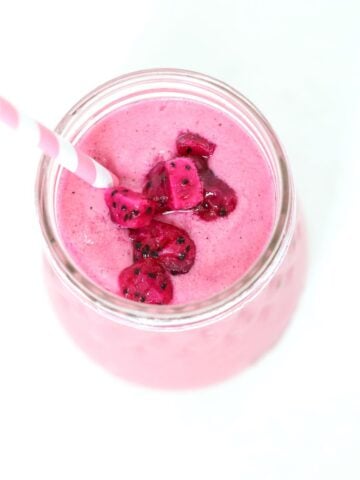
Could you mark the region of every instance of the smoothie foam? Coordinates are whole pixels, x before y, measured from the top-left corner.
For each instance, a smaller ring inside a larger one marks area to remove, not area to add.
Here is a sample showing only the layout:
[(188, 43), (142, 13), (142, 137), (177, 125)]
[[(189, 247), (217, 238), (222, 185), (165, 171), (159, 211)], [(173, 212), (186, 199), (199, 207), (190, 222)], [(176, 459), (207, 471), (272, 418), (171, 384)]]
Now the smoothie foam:
[[(237, 207), (228, 217), (206, 222), (190, 212), (158, 216), (161, 220), (184, 228), (194, 240), (197, 250), (195, 264), (189, 273), (172, 277), (174, 289), (173, 303), (184, 303), (205, 299), (221, 291), (243, 276), (257, 259), (267, 245), (274, 225), (276, 201), (274, 180), (269, 166), (257, 144), (241, 126), (225, 114), (198, 102), (166, 98), (137, 102), (110, 113), (89, 129), (77, 144), (81, 149), (98, 160), (120, 177), (122, 185), (141, 192), (146, 174), (161, 155), (167, 160), (175, 154), (175, 141), (180, 131), (189, 130), (204, 136), (218, 146), (209, 162), (210, 168), (236, 191), (238, 199)], [(127, 229), (120, 229), (110, 220), (109, 213), (104, 201), (104, 192), (93, 188), (70, 173), (64, 171), (59, 182), (57, 197), (57, 224), (66, 248), (76, 264), (93, 282), (114, 293), (118, 293), (118, 274), (132, 263), (132, 248)]]

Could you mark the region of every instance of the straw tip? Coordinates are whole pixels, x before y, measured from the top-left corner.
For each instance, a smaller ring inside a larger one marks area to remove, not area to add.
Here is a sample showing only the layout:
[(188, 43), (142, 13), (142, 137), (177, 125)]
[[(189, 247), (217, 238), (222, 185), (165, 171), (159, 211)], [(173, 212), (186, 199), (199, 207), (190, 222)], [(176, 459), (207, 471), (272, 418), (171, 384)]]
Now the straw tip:
[(111, 180), (112, 184), (108, 186), (113, 187), (111, 186), (115, 187), (120, 185), (120, 181), (118, 177), (111, 172)]

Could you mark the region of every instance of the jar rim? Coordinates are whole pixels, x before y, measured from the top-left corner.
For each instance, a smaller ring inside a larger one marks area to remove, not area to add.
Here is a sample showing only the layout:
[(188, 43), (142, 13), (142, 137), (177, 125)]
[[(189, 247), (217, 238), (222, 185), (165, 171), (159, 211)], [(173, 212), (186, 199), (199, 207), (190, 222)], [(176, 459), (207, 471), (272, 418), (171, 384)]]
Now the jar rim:
[(150, 305), (132, 302), (103, 289), (86, 277), (77, 267), (59, 240), (54, 219), (50, 198), (49, 185), (55, 164), (49, 157), (42, 155), (40, 162), (36, 184), (36, 199), (38, 215), (45, 245), (45, 251), (50, 264), (66, 286), (72, 290), (81, 301), (111, 320), (143, 329), (158, 330), (175, 330), (192, 328), (219, 320), (239, 309), (256, 295), (268, 282), (276, 272), (288, 248), (294, 231), (296, 208), (292, 178), (285, 153), (272, 127), (259, 110), (245, 97), (232, 87), (221, 81), (207, 75), (188, 70), (163, 68), (156, 68), (133, 72), (117, 77), (101, 85), (86, 95), (68, 111), (55, 129), (57, 133), (66, 136), (69, 125), (77, 116), (81, 115), (90, 103), (94, 104), (105, 98), (110, 98), (110, 93), (122, 88), (149, 87), (150, 83), (193, 85), (229, 101), (239, 108), (244, 108), (251, 118), (260, 135), (267, 141), (277, 167), (280, 194), (278, 200), (278, 217), (275, 223), (272, 234), (265, 249), (245, 275), (224, 290), (205, 300), (176, 305)]

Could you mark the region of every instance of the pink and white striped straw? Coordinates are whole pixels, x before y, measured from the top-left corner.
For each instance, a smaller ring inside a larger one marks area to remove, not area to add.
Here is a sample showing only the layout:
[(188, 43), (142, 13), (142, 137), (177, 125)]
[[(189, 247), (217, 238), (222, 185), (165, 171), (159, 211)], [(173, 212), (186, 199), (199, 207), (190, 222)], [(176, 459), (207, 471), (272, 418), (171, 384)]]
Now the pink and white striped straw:
[(45, 154), (49, 156), (59, 164), (79, 177), (92, 186), (98, 188), (105, 188), (115, 186), (119, 184), (119, 179), (112, 173), (95, 160), (82, 152), (68, 141), (18, 110), (9, 102), (0, 96), (0, 121), (13, 129), (29, 144), (39, 147)]

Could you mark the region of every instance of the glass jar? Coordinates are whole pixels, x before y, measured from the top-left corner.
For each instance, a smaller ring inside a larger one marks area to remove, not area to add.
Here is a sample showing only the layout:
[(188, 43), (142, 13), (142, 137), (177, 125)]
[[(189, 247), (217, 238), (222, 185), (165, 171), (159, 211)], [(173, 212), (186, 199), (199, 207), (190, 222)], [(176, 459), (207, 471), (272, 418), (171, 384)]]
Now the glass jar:
[(306, 265), (305, 241), (302, 224), (297, 217), (295, 193), (285, 154), (271, 126), (258, 110), (245, 98), (231, 87), (210, 77), (194, 72), (171, 69), (154, 69), (123, 75), (99, 87), (78, 102), (65, 116), (56, 128), (58, 133), (76, 143), (93, 124), (117, 108), (144, 99), (166, 97), (195, 100), (211, 106), (226, 113), (253, 137), (271, 166), (276, 184), (277, 207), (275, 225), (269, 242), (262, 254), (246, 275), (222, 292), (204, 301), (181, 305), (156, 306), (131, 302), (102, 289), (91, 281), (80, 272), (64, 247), (57, 228), (55, 211), (57, 186), (62, 169), (46, 156), (41, 159), (36, 186), (38, 211), (46, 252), (45, 270), (48, 290), (59, 318), (74, 339), (91, 357), (122, 378), (152, 386), (168, 388), (196, 387), (222, 380), (247, 367), (273, 346), (283, 332), (295, 307), (304, 281)]

